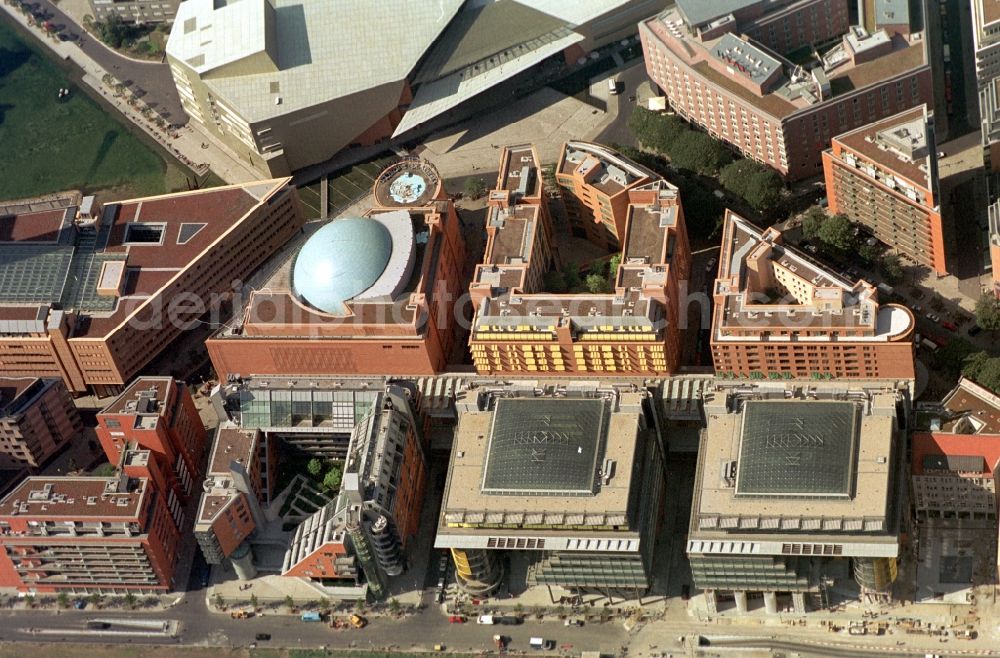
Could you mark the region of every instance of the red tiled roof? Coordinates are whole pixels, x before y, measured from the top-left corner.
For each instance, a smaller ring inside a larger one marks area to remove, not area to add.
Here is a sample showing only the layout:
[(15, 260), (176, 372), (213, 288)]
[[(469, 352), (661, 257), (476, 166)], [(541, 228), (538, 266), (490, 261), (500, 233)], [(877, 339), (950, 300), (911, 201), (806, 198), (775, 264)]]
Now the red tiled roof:
[(929, 455), (976, 456), (982, 456), (986, 464), (987, 474), (992, 475), (996, 469), (1000, 460), (1000, 435), (981, 435), (930, 433), (918, 433), (913, 435), (911, 467), (913, 475), (923, 475), (923, 465), (924, 457)]

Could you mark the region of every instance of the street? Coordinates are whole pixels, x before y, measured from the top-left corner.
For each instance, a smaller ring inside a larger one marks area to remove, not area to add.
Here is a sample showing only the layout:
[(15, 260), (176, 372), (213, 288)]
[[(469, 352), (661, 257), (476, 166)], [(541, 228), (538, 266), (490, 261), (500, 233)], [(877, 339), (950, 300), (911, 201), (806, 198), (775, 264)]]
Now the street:
[(185, 125), (189, 119), (183, 109), (169, 70), (169, 66), (164, 62), (143, 62), (119, 55), (93, 37), (49, 0), (36, 0), (32, 3), (35, 8), (48, 14), (50, 22), (58, 26), (63, 26), (63, 30), (78, 47), (102, 67), (128, 86), (145, 92), (143, 99), (167, 121), (176, 125)]

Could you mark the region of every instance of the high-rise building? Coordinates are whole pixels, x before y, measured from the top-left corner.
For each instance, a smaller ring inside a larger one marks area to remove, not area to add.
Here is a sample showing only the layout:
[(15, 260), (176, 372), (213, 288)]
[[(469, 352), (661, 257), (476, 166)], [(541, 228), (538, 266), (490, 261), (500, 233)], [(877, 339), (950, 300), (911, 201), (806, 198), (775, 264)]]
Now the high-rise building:
[(404, 573), (408, 561), (406, 553), (419, 525), (425, 487), (427, 466), (420, 425), (415, 414), (414, 400), (403, 387), (390, 385), (355, 427), (351, 437), (343, 470), (341, 488), (337, 497), (299, 525), (286, 552), (282, 574), (329, 582), (345, 580), (361, 583), (377, 598), (385, 597), (388, 579)]
[(924, 107), (918, 107), (838, 136), (832, 140), (831, 147), (822, 153), (830, 213), (842, 213), (853, 221), (871, 228), (874, 236), (914, 263), (925, 266), (941, 276), (947, 273), (946, 259), (940, 202), (936, 146), (932, 119)]
[(465, 390), (457, 401), (459, 416), (434, 546), (451, 550), (459, 584), (473, 594), (487, 594), (497, 589), (503, 578), (505, 556), (514, 572), (527, 575), (525, 584), (562, 588), (570, 594), (592, 591), (640, 596), (650, 587), (655, 542), (664, 495), (664, 452), (654, 419), (656, 411), (647, 393), (630, 388), (584, 382), (538, 388), (534, 382)]
[(225, 559), (229, 559), (240, 579), (251, 579), (256, 573), (250, 546), (246, 540), (266, 523), (260, 504), (270, 498), (268, 469), (275, 464), (274, 453), (261, 446), (261, 432), (254, 430), (242, 430), (225, 421), (216, 431), (193, 532), (203, 555), (209, 564), (219, 564)]
[(597, 144), (574, 141), (564, 144), (555, 172), (555, 177), (573, 235), (583, 238), (610, 251), (619, 251), (627, 229), (626, 224), (630, 202), (629, 191), (661, 177), (608, 148)]
[(916, 323), (911, 311), (898, 304), (879, 304), (877, 288), (864, 281), (850, 282), (813, 261), (809, 256), (784, 244), (781, 231), (773, 227), (764, 230), (727, 210), (724, 222), (718, 277), (715, 282), (711, 341), (714, 365), (718, 377), (845, 379), (869, 378), (914, 379), (914, 335)]
[[(668, 10), (639, 24), (648, 75), (663, 91), (672, 107), (679, 115), (741, 151), (747, 157), (771, 166), (792, 181), (818, 175), (823, 170), (820, 154), (834, 136), (933, 100), (931, 73), (921, 32), (912, 33), (887, 19), (887, 13), (911, 18), (901, 1), (899, 13), (885, 10), (886, 1), (873, 3), (881, 9), (870, 22), (873, 29), (848, 25), (847, 0), (809, 0), (766, 2), (762, 0), (738, 0), (724, 3), (682, 0)], [(807, 46), (816, 46), (821, 55), (803, 54)]]
[(766, 611), (773, 615), (790, 604), (800, 614), (811, 608), (823, 609), (859, 595), (867, 599), (889, 599), (900, 549), (901, 486), (905, 486), (903, 439), (897, 415), (900, 393), (891, 388), (871, 392), (841, 384), (832, 389), (805, 385), (788, 396), (788, 391), (750, 385), (705, 396), (706, 427), (701, 439), (686, 549), (695, 586), (704, 590), (706, 606), (714, 614), (723, 599), (735, 600), (737, 612), (747, 613), (749, 594), (762, 594)]
[(148, 461), (148, 451), (125, 451), (118, 472), (113, 477), (28, 477), (0, 501), (0, 586), (14, 588), (22, 592), (84, 591), (118, 593), (123, 591), (156, 593), (172, 589), (180, 536), (176, 518), (169, 509), (166, 496), (159, 494), (152, 478), (147, 475), (129, 475), (133, 467), (142, 474)]
[[(573, 260), (573, 254), (560, 252), (555, 240), (545, 198), (537, 153), (529, 144), (504, 148), (496, 190), (490, 191), (486, 222), (487, 244), (482, 263), (477, 265), (469, 291), (475, 315), (470, 341), (474, 366), (480, 374), (555, 376), (583, 373), (612, 376), (626, 374), (651, 375), (675, 372), (680, 362), (684, 304), (680, 303), (690, 267), (690, 256), (682, 204), (677, 188), (660, 178), (626, 189), (627, 197), (616, 196), (616, 204), (627, 202), (625, 209), (608, 207), (608, 216), (602, 219), (598, 245), (616, 244), (620, 236), (622, 246), (591, 264), (595, 273), (612, 266), (606, 293), (567, 291), (564, 283), (553, 283), (552, 275), (562, 278), (560, 263)], [(585, 167), (599, 173), (585, 184), (592, 187), (624, 170), (611, 162), (640, 169), (604, 148), (591, 145), (577, 152), (571, 142), (566, 149), (582, 157), (585, 152), (605, 154), (604, 164), (593, 155), (572, 167), (578, 176)], [(585, 192), (566, 181), (563, 196)], [(595, 225), (590, 217), (583, 223)]]
[(308, 224), (303, 238), (293, 241), (246, 286), (245, 304), (234, 319), (206, 342), (215, 370), (223, 380), (235, 375), (428, 375), (443, 371), (455, 344), (455, 305), (462, 293), (465, 250), (459, 219), (435, 169), (427, 162), (406, 159), (385, 169), (375, 182), (373, 192), (374, 207), (360, 217), (347, 217)]
[(83, 424), (71, 397), (62, 380), (27, 377), (18, 379), (0, 378), (0, 470), (38, 469), (57, 454), (74, 437), (82, 432)]
[(76, 207), (30, 212), (0, 218), (0, 377), (61, 377), (71, 392), (107, 395), (120, 392), (124, 384), (211, 309), (232, 295), (232, 284), (246, 276), (299, 230), (303, 220), (294, 188), (288, 178), (198, 190), (105, 204), (100, 212), (78, 217)]
[(137, 446), (150, 452), (168, 478), (162, 490), (185, 500), (192, 494), (201, 478), (201, 463), (207, 444), (207, 433), (196, 408), (189, 388), (184, 382), (167, 377), (140, 377), (131, 383), (127, 389), (97, 415), (96, 433), (111, 464), (119, 462), (121, 451), (130, 446)]
[[(609, 0), (585, 3), (526, 0), (480, 3), (446, 0), (427, 3), (408, 0), (341, 0), (337, 5), (334, 30), (328, 5), (316, 0), (241, 0), (237, 2), (189, 0), (180, 4), (165, 52), (184, 109), (195, 123), (225, 144), (238, 158), (267, 175), (281, 175), (328, 160), (345, 148), (375, 145), (391, 138), (407, 139), (473, 110), (464, 102), (493, 93), (485, 104), (508, 102), (513, 78), (538, 66), (548, 75), (596, 50), (634, 34), (636, 22), (664, 8), (665, 0)], [(538, 75), (516, 78), (524, 84), (540, 84)]]

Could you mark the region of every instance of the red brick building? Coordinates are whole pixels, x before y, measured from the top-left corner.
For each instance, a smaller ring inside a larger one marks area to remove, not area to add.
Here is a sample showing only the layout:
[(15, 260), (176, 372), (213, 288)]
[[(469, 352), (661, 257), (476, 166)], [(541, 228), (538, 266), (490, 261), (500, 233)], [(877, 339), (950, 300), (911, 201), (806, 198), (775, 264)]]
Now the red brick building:
[(37, 469), (53, 457), (74, 437), (82, 433), (83, 425), (72, 398), (61, 379), (16, 378), (0, 378), (0, 469), (16, 470), (22, 468)]
[(126, 390), (98, 415), (96, 433), (111, 463), (118, 463), (124, 449), (135, 446), (150, 451), (160, 472), (167, 478), (161, 491), (168, 492), (172, 506), (175, 499), (187, 500), (201, 479), (201, 463), (207, 443), (207, 434), (194, 403), (190, 390), (183, 382), (167, 377), (140, 377), (131, 383)]
[(213, 306), (232, 294), (232, 284), (244, 278), (298, 231), (304, 221), (296, 195), (287, 178), (105, 204), (94, 220), (78, 216), (75, 207), (0, 217), (0, 377), (40, 376), (61, 378), (72, 393), (113, 394)]
[(718, 277), (715, 282), (711, 345), (717, 377), (761, 379), (770, 378), (914, 379), (914, 317), (910, 310), (897, 304), (879, 304), (876, 287), (864, 281), (850, 282), (824, 268), (800, 251), (784, 245), (781, 232), (774, 228), (762, 229), (727, 210), (724, 222)]
[(207, 347), (217, 374), (224, 379), (231, 375), (345, 375), (354, 374), (427, 375), (443, 371), (455, 344), (454, 306), (462, 294), (465, 248), (458, 217), (441, 184), (440, 176), (429, 163), (407, 159), (384, 170), (373, 188), (374, 207), (361, 216), (307, 226), (308, 240), (287, 245), (282, 261), (261, 285), (251, 286), (239, 317), (207, 341)]
[(28, 477), (0, 502), (0, 587), (10, 587), (22, 592), (101, 592), (105, 593), (140, 592), (156, 593), (172, 589), (179, 542), (179, 529), (168, 508), (165, 496), (158, 495), (150, 477), (133, 477), (121, 470), (116, 476), (107, 478), (83, 477)]
[[(621, 241), (620, 258), (609, 293), (550, 291), (546, 275), (557, 269), (560, 260), (572, 260), (573, 254), (559, 254), (555, 243), (536, 152), (529, 144), (504, 148), (496, 190), (490, 193), (486, 222), (487, 244), (482, 263), (478, 264), (469, 290), (475, 314), (470, 340), (473, 362), (480, 375), (587, 376), (664, 375), (676, 372), (680, 362), (681, 308), (681, 282), (688, 280), (690, 256), (682, 203), (678, 189), (661, 178), (628, 188), (625, 211), (595, 216), (601, 226), (597, 244), (605, 247), (618, 241), (617, 226), (622, 225)], [(574, 167), (577, 177), (584, 166), (604, 167), (591, 154)], [(585, 193), (567, 183), (562, 194)], [(588, 185), (601, 184), (595, 177)], [(608, 170), (602, 176), (618, 175)]]
[(845, 215), (853, 221), (870, 228), (874, 236), (912, 262), (928, 267), (940, 276), (946, 274), (947, 270), (940, 203), (936, 147), (932, 120), (924, 107), (918, 107), (833, 138), (829, 149), (823, 152), (824, 173), (830, 213)]
[[(739, 10), (717, 16), (708, 9), (717, 5), (690, 0), (638, 25), (649, 76), (666, 95), (671, 107), (681, 116), (739, 150), (744, 156), (771, 166), (792, 181), (821, 174), (821, 154), (834, 136), (923, 104), (933, 104), (931, 73), (922, 36), (887, 23), (872, 31), (847, 25), (847, 0), (800, 0), (796, 2), (767, 3), (756, 0), (735, 3)], [(795, 64), (784, 57), (797, 47), (843, 36), (839, 44), (824, 50), (821, 59), (813, 58), (804, 65)]]
[(232, 425), (224, 424), (217, 429), (194, 528), (194, 535), (208, 564), (217, 564), (234, 555), (244, 542), (263, 522), (259, 504), (270, 497), (263, 474), (275, 462), (273, 454), (262, 454), (260, 430), (241, 430)]

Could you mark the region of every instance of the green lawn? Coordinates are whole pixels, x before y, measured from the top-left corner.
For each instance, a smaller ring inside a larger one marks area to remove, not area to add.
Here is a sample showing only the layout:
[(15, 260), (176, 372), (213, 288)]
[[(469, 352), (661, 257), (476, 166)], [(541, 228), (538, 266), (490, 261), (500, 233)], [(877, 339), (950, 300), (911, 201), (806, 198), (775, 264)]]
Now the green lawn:
[[(38, 50), (41, 46), (28, 43), (7, 24), (0, 20), (0, 144), (4, 153), (0, 160), (0, 200), (39, 195), (69, 189), (81, 189), (87, 192), (108, 192), (119, 198), (155, 194), (184, 188), (184, 170), (172, 163), (168, 165), (159, 154), (127, 130), (123, 124), (72, 84), (61, 70)], [(57, 90), (67, 86), (73, 91), (67, 101), (57, 101)]]

